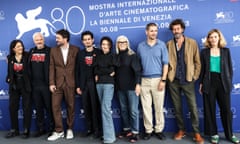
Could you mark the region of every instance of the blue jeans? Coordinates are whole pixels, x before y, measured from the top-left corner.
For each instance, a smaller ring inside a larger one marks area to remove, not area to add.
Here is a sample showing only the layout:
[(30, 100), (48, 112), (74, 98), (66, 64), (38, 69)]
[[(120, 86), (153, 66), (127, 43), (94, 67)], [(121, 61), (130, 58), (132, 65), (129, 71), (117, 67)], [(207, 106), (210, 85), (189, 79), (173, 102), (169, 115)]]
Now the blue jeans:
[(120, 104), (121, 110), (121, 114), (123, 122), (123, 129), (126, 130), (131, 129), (132, 133), (137, 134), (139, 133), (139, 111), (138, 107), (139, 103), (139, 98), (136, 94), (134, 90), (130, 90), (128, 91), (118, 91), (118, 96)]
[(112, 117), (112, 112), (111, 106), (114, 93), (114, 85), (112, 84), (97, 84), (96, 86), (100, 103), (101, 105), (101, 113), (102, 117), (103, 133), (104, 143), (111, 143), (115, 141), (116, 140), (115, 133), (114, 125)]

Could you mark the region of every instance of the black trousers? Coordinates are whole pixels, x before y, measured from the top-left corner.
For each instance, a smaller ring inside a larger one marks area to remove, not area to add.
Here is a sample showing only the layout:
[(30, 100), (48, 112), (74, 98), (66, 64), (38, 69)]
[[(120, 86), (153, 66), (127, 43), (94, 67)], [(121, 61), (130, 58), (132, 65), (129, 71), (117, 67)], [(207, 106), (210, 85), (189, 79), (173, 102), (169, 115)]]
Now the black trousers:
[[(32, 109), (31, 100), (31, 96), (30, 92), (26, 91), (27, 90), (23, 87), (25, 86), (20, 86), (22, 87), (18, 87), (15, 89), (11, 90), (9, 100), (9, 109), (10, 113), (11, 129), (18, 131), (19, 131), (18, 118), (18, 112), (20, 103), (20, 99), (22, 96), (22, 100), (23, 116), (23, 125), (24, 129), (30, 130), (31, 120)], [(22, 85), (24, 85), (23, 82)]]
[(54, 127), (53, 115), (52, 111), (51, 100), (51, 94), (48, 86), (33, 86), (32, 89), (32, 95), (36, 110), (36, 114), (37, 124), (39, 130), (44, 130), (46, 129), (45, 120), (45, 110), (47, 115), (48, 121), (48, 125), (49, 131), (53, 131)]
[(99, 101), (96, 90), (96, 86), (94, 80), (88, 80), (83, 91), (82, 96), (82, 102), (87, 125), (86, 126), (87, 130), (89, 130), (96, 133), (101, 132), (102, 127), (101, 124), (101, 109)]
[(225, 136), (227, 139), (231, 139), (232, 135), (232, 116), (231, 107), (230, 109), (231, 103), (230, 92), (225, 92), (223, 87), (222, 82), (220, 75), (220, 74), (212, 72), (211, 75), (211, 79), (210, 90), (209, 94), (204, 94), (204, 130), (205, 134), (210, 136), (214, 135), (218, 133), (217, 127), (216, 116), (216, 101), (217, 101), (220, 111), (221, 120), (224, 130)]

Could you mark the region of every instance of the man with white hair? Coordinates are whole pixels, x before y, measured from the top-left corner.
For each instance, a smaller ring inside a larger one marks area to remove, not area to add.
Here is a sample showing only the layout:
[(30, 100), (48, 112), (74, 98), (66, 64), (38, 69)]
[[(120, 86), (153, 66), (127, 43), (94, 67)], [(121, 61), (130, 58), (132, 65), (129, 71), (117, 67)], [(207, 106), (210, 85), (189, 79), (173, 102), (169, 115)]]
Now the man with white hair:
[(49, 88), (49, 64), (50, 56), (49, 58), (50, 53), (50, 49), (46, 44), (45, 46), (44, 37), (40, 32), (36, 32), (33, 36), (33, 41), (35, 45), (35, 47), (30, 50), (30, 56), (29, 58), (31, 75), (32, 91), (32, 95), (33, 101), (35, 105), (36, 111), (36, 115), (38, 131), (37, 132), (37, 133), (33, 136), (38, 137), (46, 133), (47, 132), (46, 130), (44, 114), (44, 109), (45, 109), (48, 115), (48, 124), (49, 130), (47, 131), (51, 132), (53, 130), (54, 126), (51, 105), (51, 94)]

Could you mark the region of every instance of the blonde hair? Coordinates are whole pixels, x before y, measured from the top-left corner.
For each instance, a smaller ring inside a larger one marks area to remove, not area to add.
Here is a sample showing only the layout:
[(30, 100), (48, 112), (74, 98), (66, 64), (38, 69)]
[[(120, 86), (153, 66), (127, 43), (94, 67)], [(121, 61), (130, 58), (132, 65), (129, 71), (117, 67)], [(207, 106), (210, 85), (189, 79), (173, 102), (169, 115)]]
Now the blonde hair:
[(116, 42), (116, 53), (119, 54), (118, 43), (118, 42), (120, 39), (124, 39), (127, 43), (128, 54), (131, 55), (135, 53), (130, 47), (130, 45), (129, 41), (127, 37), (123, 35), (121, 35), (117, 37)]
[(206, 48), (211, 48), (212, 47), (210, 42), (208, 40), (211, 34), (213, 33), (217, 33), (219, 37), (218, 47), (221, 48), (225, 47), (226, 45), (227, 44), (225, 39), (223, 35), (220, 30), (216, 29), (213, 29), (209, 31), (207, 35), (207, 38), (204, 44)]

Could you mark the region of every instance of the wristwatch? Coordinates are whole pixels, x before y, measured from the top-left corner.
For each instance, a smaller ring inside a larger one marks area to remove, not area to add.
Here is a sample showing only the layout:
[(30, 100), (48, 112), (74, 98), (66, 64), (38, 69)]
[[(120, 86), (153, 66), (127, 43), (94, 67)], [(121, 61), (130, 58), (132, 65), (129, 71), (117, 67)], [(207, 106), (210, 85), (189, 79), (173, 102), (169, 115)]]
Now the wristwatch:
[(162, 82), (166, 82), (166, 80), (161, 79)]

